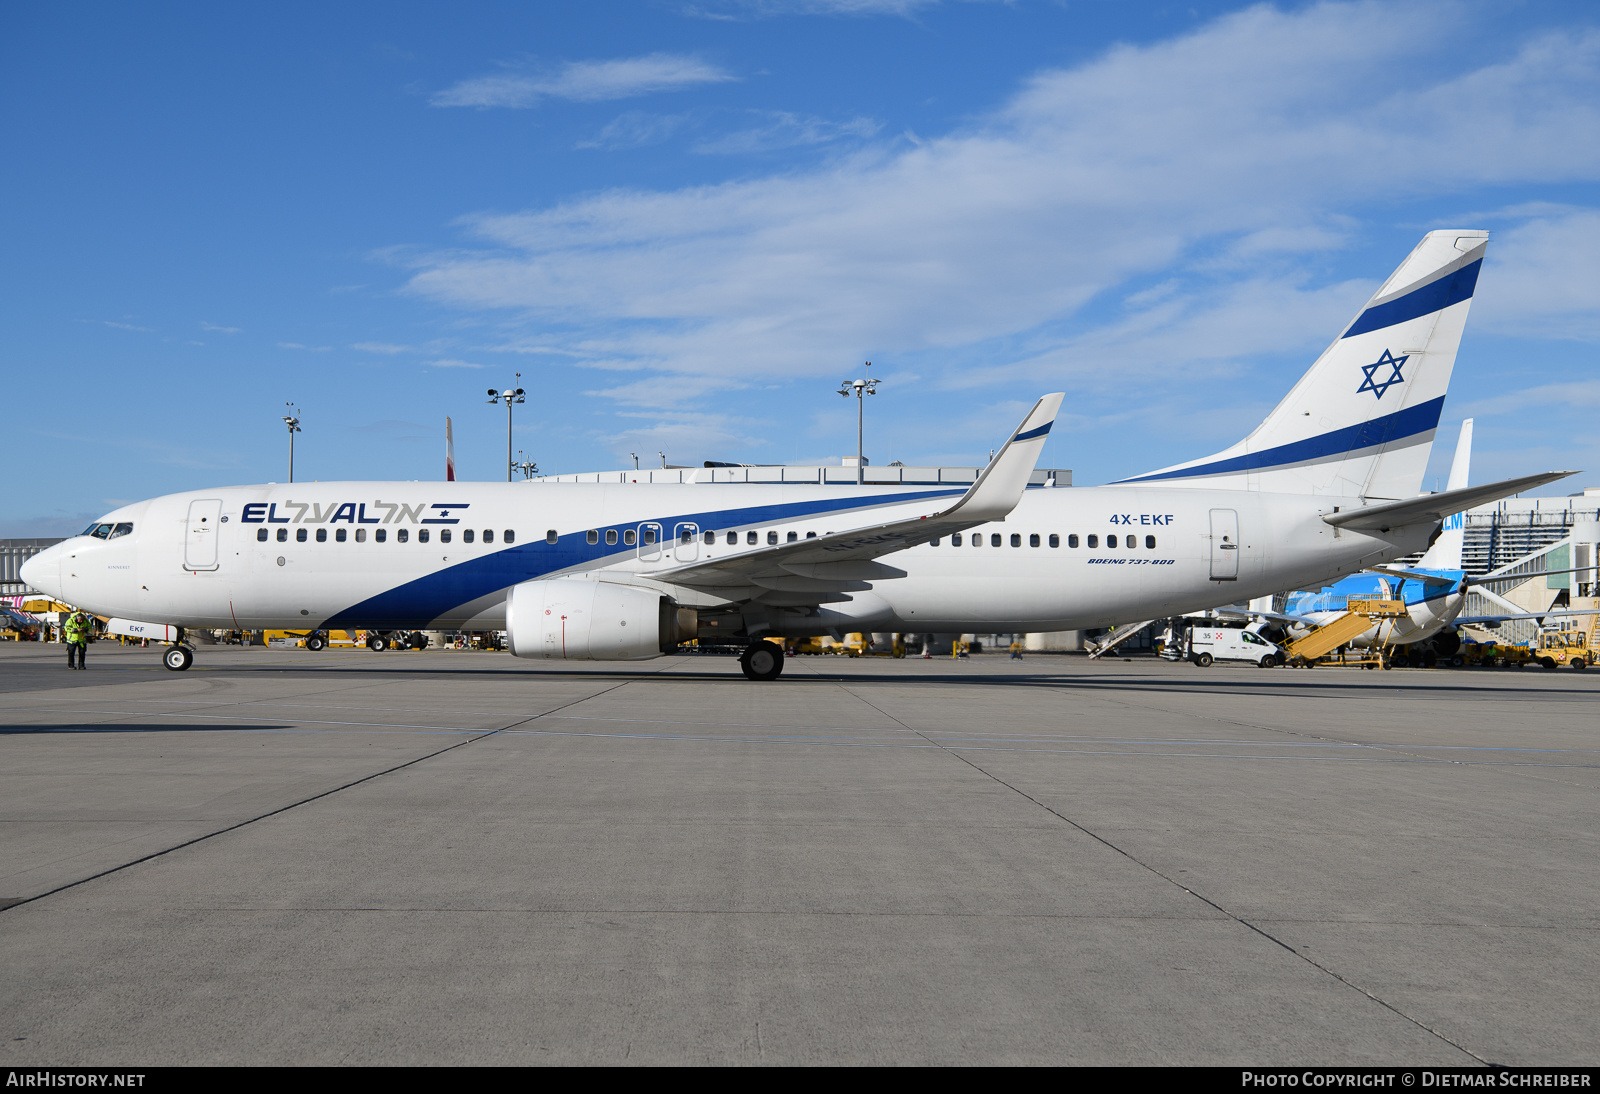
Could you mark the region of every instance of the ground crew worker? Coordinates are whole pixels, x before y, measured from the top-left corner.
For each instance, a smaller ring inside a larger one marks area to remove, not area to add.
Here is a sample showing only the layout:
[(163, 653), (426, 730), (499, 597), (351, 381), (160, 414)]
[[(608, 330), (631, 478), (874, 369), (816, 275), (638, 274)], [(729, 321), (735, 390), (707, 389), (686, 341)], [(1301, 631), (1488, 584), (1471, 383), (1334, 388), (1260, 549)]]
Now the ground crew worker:
[(80, 610), (69, 617), (64, 626), (67, 647), (69, 668), (86, 669), (86, 650), (92, 628), (91, 620), (87, 614)]

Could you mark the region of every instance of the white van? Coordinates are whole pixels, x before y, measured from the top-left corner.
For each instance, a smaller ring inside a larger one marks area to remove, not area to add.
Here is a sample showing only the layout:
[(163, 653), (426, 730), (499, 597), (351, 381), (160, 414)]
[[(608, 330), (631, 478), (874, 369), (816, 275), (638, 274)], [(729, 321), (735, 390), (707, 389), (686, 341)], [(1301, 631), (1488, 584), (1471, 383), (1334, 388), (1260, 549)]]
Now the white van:
[(1265, 669), (1281, 665), (1286, 661), (1285, 650), (1250, 629), (1208, 626), (1193, 626), (1187, 633), (1184, 646), (1186, 658), (1200, 667), (1207, 667), (1215, 661), (1226, 660), (1251, 662)]

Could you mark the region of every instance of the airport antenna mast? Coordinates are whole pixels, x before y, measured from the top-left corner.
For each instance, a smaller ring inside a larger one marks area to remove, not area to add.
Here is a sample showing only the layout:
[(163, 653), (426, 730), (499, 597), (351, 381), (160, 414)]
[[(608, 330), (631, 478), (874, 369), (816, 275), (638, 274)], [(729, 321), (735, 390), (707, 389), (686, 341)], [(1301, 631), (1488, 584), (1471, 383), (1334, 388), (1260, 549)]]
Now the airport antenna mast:
[[(847, 398), (854, 393), (858, 403), (857, 485), (864, 485), (863, 426), (863, 415), (864, 395), (874, 395), (881, 380), (864, 376), (860, 379), (843, 381), (838, 393)], [(864, 373), (870, 370), (871, 361), (865, 363)]]
[(294, 435), (301, 431), (299, 413), (294, 407), (294, 403), (290, 402), (285, 404), (289, 408), (289, 413), (283, 416), (282, 420), (286, 424), (289, 435), (289, 453), (288, 482), (292, 484), (294, 480)]
[[(504, 401), (507, 411), (507, 483), (513, 481), (513, 473), (515, 466), (512, 453), (512, 412), (514, 404), (525, 403), (525, 392), (521, 386), (498, 391), (489, 388), (487, 393), (490, 397), (486, 402), (494, 404)], [(514, 377), (520, 381), (520, 371)]]

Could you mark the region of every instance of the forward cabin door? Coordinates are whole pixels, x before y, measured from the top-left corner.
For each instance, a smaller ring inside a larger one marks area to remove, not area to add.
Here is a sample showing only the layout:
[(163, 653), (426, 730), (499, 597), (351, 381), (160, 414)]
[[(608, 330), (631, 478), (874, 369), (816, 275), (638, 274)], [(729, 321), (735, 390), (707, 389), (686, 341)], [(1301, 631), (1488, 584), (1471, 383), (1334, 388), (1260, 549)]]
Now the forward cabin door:
[(1211, 509), (1210, 514), (1210, 579), (1215, 580), (1237, 580), (1239, 552), (1238, 518), (1237, 511), (1230, 509)]
[(202, 499), (191, 502), (188, 512), (184, 560), (184, 568), (193, 571), (213, 571), (218, 569), (219, 548), (218, 541), (222, 499)]

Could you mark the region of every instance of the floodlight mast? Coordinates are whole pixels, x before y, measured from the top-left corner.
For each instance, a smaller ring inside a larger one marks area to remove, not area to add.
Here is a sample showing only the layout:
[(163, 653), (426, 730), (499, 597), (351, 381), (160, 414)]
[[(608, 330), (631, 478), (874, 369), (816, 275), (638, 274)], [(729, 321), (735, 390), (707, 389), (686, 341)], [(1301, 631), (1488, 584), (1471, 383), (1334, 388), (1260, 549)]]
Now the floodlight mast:
[(293, 403), (289, 402), (284, 405), (290, 408), (289, 413), (281, 418), (288, 428), (289, 438), (289, 454), (288, 483), (294, 483), (294, 434), (301, 431), (299, 425), (300, 419)]
[[(498, 391), (491, 388), (486, 391), (489, 396), (488, 403), (495, 404), (503, 400), (507, 410), (507, 483), (513, 481), (513, 471), (515, 467), (512, 452), (512, 411), (514, 404), (525, 403), (524, 390), (521, 386)], [(515, 374), (516, 379), (520, 380), (520, 372)]]
[[(845, 380), (837, 393), (848, 398), (853, 392), (858, 402), (857, 486), (864, 485), (863, 441), (863, 395), (874, 395), (880, 380), (868, 377), (854, 380)], [(870, 371), (871, 361), (865, 363), (864, 371)]]

